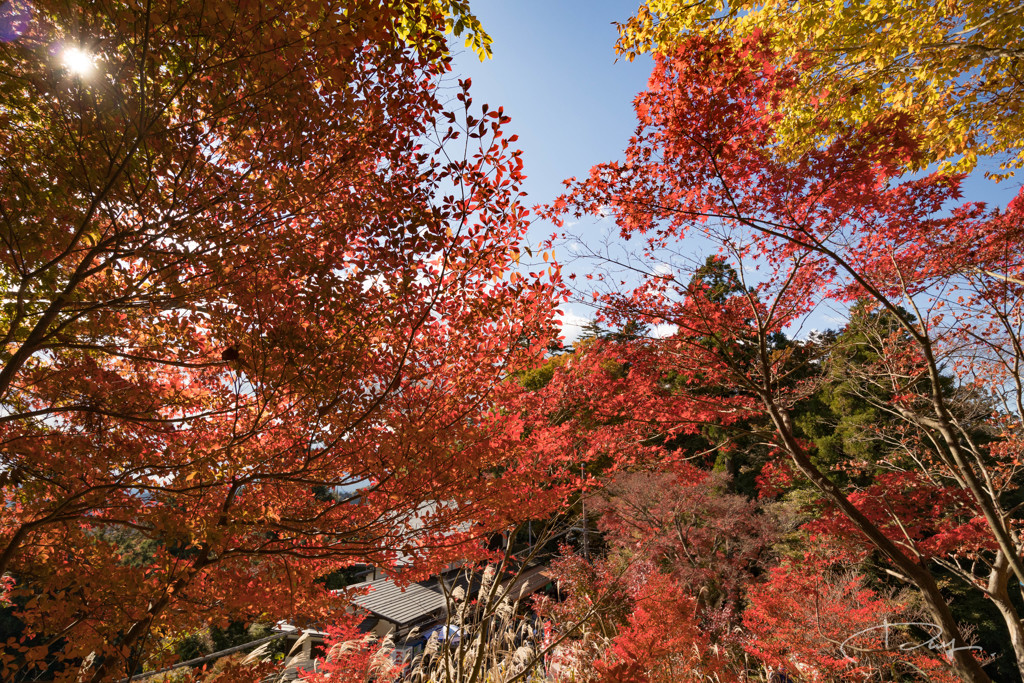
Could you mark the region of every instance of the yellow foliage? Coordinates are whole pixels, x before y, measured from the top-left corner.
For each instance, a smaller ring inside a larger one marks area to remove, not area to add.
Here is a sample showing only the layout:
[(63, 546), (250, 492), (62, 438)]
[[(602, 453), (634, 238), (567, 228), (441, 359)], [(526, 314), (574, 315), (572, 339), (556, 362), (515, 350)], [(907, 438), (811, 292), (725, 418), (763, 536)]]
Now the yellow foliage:
[[(440, 16), (445, 18), (444, 32), (457, 38), (465, 36), (464, 45), (473, 51), (481, 61), (492, 56), (491, 37), (484, 31), (480, 22), (470, 10), (469, 0), (430, 0), (426, 2), (407, 3), (404, 15), (399, 21), (399, 33), (402, 37), (423, 32), (434, 25), (433, 17)], [(437, 36), (442, 41), (443, 36)]]
[[(791, 152), (825, 142), (844, 126), (863, 122), (885, 112), (907, 113), (916, 124), (930, 156), (921, 163), (939, 161), (958, 170), (972, 170), (979, 156), (995, 157), (1007, 175), (1024, 166), (1024, 61), (1024, 5), (1017, 0), (776, 0), (721, 2), (716, 0), (649, 0), (621, 27), (617, 51), (632, 60), (640, 52), (666, 50), (693, 34), (720, 35), (736, 41), (759, 29), (769, 33), (782, 58), (806, 53), (815, 62), (787, 103), (783, 129)], [(829, 95), (813, 106), (811, 98)]]

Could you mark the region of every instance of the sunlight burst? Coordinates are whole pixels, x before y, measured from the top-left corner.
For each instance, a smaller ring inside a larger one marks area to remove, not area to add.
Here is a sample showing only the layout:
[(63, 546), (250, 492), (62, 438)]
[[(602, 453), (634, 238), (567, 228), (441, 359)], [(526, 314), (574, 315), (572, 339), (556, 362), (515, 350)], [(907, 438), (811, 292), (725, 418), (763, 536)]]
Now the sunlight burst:
[(87, 52), (79, 48), (67, 48), (63, 53), (63, 63), (66, 68), (73, 73), (80, 76), (86, 76), (92, 72), (95, 68), (94, 57)]

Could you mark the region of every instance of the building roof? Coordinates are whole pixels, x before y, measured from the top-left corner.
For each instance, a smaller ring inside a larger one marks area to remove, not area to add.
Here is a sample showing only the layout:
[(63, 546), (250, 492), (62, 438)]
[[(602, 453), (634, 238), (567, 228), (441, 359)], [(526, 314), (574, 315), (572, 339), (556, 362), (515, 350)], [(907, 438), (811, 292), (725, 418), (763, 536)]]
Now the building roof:
[(445, 606), (445, 599), (435, 580), (407, 585), (404, 589), (397, 586), (391, 578), (385, 578), (356, 586), (371, 588), (367, 594), (354, 596), (353, 603), (379, 617), (399, 626), (410, 624), (436, 614), (443, 613)]
[(539, 565), (523, 571), (508, 589), (508, 597), (513, 601), (521, 599), (533, 594), (545, 586), (552, 581), (552, 575), (548, 566), (544, 565)]
[[(432, 617), (439, 618), (443, 616), (446, 604), (444, 595), (438, 583), (439, 578), (435, 577), (429, 580), (399, 588), (391, 578), (384, 578), (356, 585), (351, 588), (370, 588), (368, 593), (354, 596), (353, 602), (376, 617), (392, 623), (399, 627), (411, 625)], [(514, 580), (508, 591), (508, 596), (514, 601), (533, 593), (551, 581), (547, 566), (542, 565), (527, 569)], [(450, 585), (462, 585), (469, 595), (475, 595), (479, 589), (481, 577), (477, 574), (468, 579), (459, 571), (451, 571), (452, 579), (448, 579)]]

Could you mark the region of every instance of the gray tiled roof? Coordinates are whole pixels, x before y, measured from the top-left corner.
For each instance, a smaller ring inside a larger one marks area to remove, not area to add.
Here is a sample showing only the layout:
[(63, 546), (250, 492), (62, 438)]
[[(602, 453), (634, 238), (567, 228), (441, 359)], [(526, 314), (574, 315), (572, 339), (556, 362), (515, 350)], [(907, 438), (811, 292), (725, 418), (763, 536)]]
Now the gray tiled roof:
[(550, 570), (548, 566), (544, 565), (539, 565), (523, 571), (508, 590), (508, 596), (513, 602), (520, 599), (533, 594), (552, 581)]
[(357, 595), (353, 601), (359, 606), (375, 615), (399, 626), (412, 623), (444, 609), (445, 605), (444, 597), (439, 588), (433, 582), (433, 587), (413, 583), (401, 589), (391, 579), (387, 578), (369, 582), (370, 592), (364, 595)]
[[(355, 604), (376, 616), (399, 626), (410, 625), (434, 615), (441, 616), (446, 606), (444, 596), (436, 578), (408, 585), (403, 589), (398, 587), (391, 578), (385, 578), (354, 586), (353, 588), (370, 588), (370, 593), (353, 597)], [(537, 566), (524, 571), (511, 586), (509, 596), (513, 601), (536, 591), (551, 581), (547, 566)], [(464, 586), (468, 594), (473, 595), (479, 588), (479, 576), (474, 576), (467, 587), (465, 577), (456, 572), (455, 583)]]

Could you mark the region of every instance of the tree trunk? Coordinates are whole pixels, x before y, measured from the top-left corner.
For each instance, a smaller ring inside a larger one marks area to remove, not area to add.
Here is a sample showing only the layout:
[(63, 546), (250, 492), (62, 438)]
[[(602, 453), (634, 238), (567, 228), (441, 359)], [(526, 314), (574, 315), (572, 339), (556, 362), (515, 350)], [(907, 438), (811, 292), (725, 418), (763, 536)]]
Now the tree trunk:
[(926, 606), (934, 622), (942, 631), (942, 641), (952, 643), (951, 665), (960, 676), (972, 683), (990, 683), (990, 679), (972, 654), (934, 578), (926, 567), (909, 557), (876, 526), (853, 505), (837, 485), (816, 468), (791, 431), (789, 417), (766, 395), (763, 399), (785, 449), (801, 472), (846, 515), (849, 520), (919, 589)]
[(998, 552), (995, 563), (989, 577), (989, 581), (986, 592), (999, 611), (1007, 627), (1010, 638), (1010, 642), (1020, 675), (1024, 678), (1024, 627), (1017, 611), (1010, 599), (1008, 588), (1010, 574), (1008, 560), (1002, 552)]

